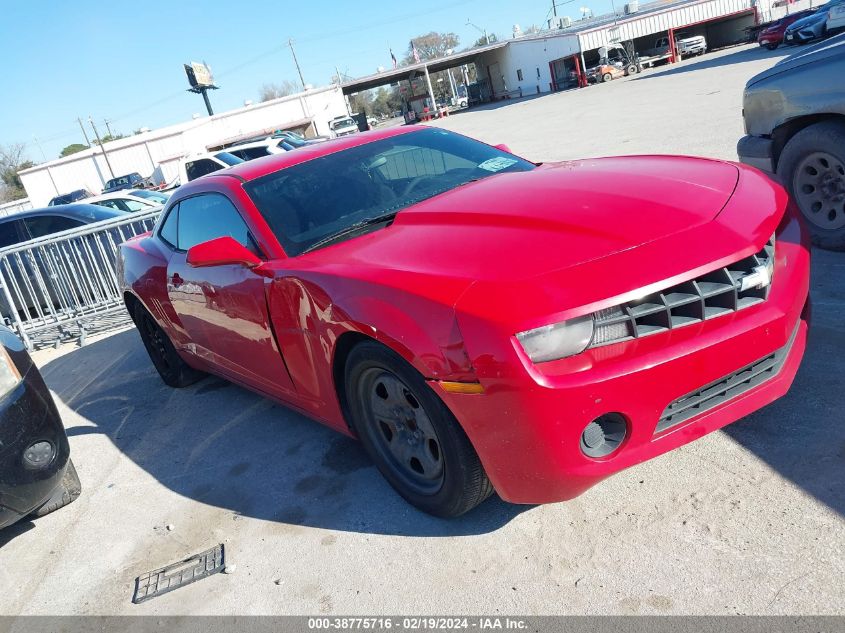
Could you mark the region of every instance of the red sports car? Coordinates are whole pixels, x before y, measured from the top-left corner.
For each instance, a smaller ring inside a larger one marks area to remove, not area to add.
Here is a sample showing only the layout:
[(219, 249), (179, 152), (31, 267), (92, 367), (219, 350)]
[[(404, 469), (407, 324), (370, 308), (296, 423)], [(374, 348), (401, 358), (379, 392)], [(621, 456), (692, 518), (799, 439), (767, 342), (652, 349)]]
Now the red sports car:
[(496, 491), (505, 500), (524, 504), (569, 500), (615, 472), (694, 440), (767, 404), (787, 392), (801, 360), (807, 335), (809, 248), (795, 208), (782, 188), (755, 170), (728, 162), (682, 157), (623, 157), (539, 165), (457, 134), (433, 128), (398, 128), (339, 139), (242, 164), (198, 179), (175, 190), (154, 231), (122, 245), (125, 300), (156, 369), (168, 386), (183, 387), (212, 372), (283, 403), (359, 440), (388, 481), (410, 503), (437, 516), (458, 516)]

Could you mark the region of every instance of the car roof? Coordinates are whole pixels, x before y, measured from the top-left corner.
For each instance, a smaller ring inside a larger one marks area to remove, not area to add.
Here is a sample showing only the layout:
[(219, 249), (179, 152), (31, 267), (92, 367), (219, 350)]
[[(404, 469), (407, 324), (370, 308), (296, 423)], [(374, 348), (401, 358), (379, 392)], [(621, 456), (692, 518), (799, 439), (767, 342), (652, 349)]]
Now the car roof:
[(131, 189), (124, 189), (113, 192), (106, 193), (90, 197), (84, 199), (86, 203), (91, 203), (95, 201), (114, 199), (127, 198), (133, 190)]
[(215, 155), (222, 152), (231, 153), (232, 150), (237, 151), (257, 147), (266, 147), (272, 145), (276, 145), (284, 139), (272, 139), (268, 137), (262, 140), (256, 141), (252, 141), (236, 144), (226, 148), (216, 151)]
[(97, 205), (78, 203), (69, 204), (57, 205), (36, 209), (29, 210), (4, 217), (0, 221), (7, 221), (32, 217), (36, 217), (40, 215), (57, 215), (81, 220), (90, 223), (117, 217), (125, 217), (127, 213)]
[(250, 181), (285, 168), (364, 144), (379, 140), (417, 132), (424, 129), (432, 129), (425, 126), (415, 126), (413, 127), (399, 127), (370, 131), (304, 146), (294, 151), (277, 154), (254, 161), (248, 161), (208, 175), (206, 178), (229, 176), (237, 178), (243, 181)]

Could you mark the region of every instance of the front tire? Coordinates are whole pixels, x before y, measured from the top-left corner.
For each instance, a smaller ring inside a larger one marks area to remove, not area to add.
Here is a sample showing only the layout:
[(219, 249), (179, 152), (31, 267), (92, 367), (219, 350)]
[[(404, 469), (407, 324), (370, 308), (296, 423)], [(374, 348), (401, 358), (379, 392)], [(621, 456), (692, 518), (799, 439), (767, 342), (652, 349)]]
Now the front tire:
[(789, 191), (807, 222), (814, 244), (824, 249), (845, 251), (845, 124), (829, 121), (811, 125), (799, 132), (789, 140), (779, 157), (777, 171), (779, 177)]
[(769, 50), (775, 50), (778, 48), (779, 44), (778, 42), (773, 42), (775, 43), (770, 43), (766, 45), (766, 48)]
[(492, 494), (493, 488), (473, 447), (455, 418), (419, 373), (391, 350), (375, 342), (367, 342), (357, 345), (351, 352), (346, 362), (345, 385), (353, 429), (383, 476), (400, 495), (420, 510), (439, 517), (456, 517), (469, 511)]
[(179, 355), (169, 338), (152, 316), (139, 302), (135, 307), (133, 317), (143, 343), (156, 369), (164, 383), (171, 387), (178, 388), (186, 387), (202, 379), (206, 374), (189, 366)]

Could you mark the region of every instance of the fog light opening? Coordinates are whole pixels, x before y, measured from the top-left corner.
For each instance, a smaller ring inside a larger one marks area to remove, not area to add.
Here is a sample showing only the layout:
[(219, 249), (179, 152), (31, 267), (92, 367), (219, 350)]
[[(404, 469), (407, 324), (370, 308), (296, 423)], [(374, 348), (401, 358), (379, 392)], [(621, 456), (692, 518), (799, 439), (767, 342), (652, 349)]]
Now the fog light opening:
[(39, 441), (29, 446), (23, 453), (23, 459), (26, 465), (32, 468), (43, 468), (47, 466), (52, 462), (55, 452), (53, 445), (47, 441)]
[(609, 413), (598, 417), (587, 425), (582, 433), (580, 443), (581, 451), (587, 456), (593, 458), (603, 458), (615, 452), (622, 444), (627, 434), (627, 424), (624, 417), (618, 413)]

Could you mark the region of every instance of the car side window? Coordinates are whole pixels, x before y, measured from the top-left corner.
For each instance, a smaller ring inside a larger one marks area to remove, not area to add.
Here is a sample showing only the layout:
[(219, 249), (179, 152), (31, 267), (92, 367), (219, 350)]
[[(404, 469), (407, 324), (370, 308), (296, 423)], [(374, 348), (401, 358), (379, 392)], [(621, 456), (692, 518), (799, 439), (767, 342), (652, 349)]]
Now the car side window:
[(24, 222), (32, 238), (37, 238), (82, 226), (84, 222), (62, 216), (52, 215), (40, 215), (25, 218)]
[(175, 204), (168, 213), (159, 231), (159, 237), (169, 245), (174, 248), (177, 248), (178, 240), (178, 220), (179, 204)]
[(186, 172), (188, 180), (190, 181), (223, 168), (223, 166), (209, 159), (201, 159), (186, 163)]
[(180, 201), (178, 224), (178, 249), (187, 250), (196, 245), (217, 238), (227, 236), (231, 237), (247, 248), (254, 250), (254, 244), (246, 224), (233, 204), (224, 195), (213, 193), (199, 195)]
[(21, 220), (8, 220), (0, 223), (0, 248), (5, 248), (27, 240), (29, 238), (23, 236), (23, 226)]

